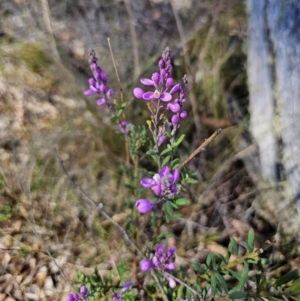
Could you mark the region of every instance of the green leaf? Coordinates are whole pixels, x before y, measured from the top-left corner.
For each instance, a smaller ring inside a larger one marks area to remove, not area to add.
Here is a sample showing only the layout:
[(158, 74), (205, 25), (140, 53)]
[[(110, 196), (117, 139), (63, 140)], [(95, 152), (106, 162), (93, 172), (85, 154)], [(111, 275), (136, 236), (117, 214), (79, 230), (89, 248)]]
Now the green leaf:
[(240, 281), (241, 277), (241, 273), (231, 270), (229, 270), (229, 273), (239, 281)]
[(217, 281), (217, 279), (214, 273), (212, 273), (211, 277), (211, 281), (212, 295), (213, 297), (216, 293)]
[(192, 178), (186, 178), (184, 181), (189, 184), (194, 184), (198, 183), (198, 180), (196, 180)]
[(297, 269), (292, 271), (291, 271), (284, 275), (275, 282), (275, 286), (280, 286), (289, 282), (299, 277), (299, 269)]
[(211, 266), (211, 263), (213, 267), (215, 263), (215, 254), (213, 253), (209, 253), (207, 257), (206, 262), (207, 267)]
[(286, 300), (274, 297), (270, 297), (270, 300), (273, 301), (284, 301)]
[(181, 159), (177, 158), (173, 160), (171, 164), (172, 170), (176, 169), (176, 167), (177, 169), (180, 164), (180, 160)]
[(168, 222), (170, 221), (173, 215), (173, 208), (171, 203), (170, 202), (166, 202), (164, 205), (165, 215), (167, 223)]
[(150, 155), (151, 157), (154, 161), (154, 162), (158, 164), (158, 156), (156, 155)]
[(230, 293), (229, 296), (230, 299), (243, 299), (247, 297), (247, 293), (243, 291), (237, 291)]
[(242, 240), (241, 245), (245, 247), (248, 252), (252, 252), (253, 248), (253, 247), (250, 246), (247, 242), (243, 241)]
[(254, 232), (252, 228), (249, 230), (248, 237), (247, 241), (249, 246), (253, 247), (254, 243), (254, 237), (255, 239), (254, 234)]
[(228, 288), (226, 283), (224, 279), (219, 273), (215, 273), (215, 275), (219, 284), (220, 284), (223, 290), (227, 293), (228, 293)]
[(284, 291), (288, 292), (300, 292), (300, 279), (296, 279), (298, 280), (295, 280), (291, 286)]
[(230, 290), (230, 294), (232, 292), (240, 291), (243, 287), (245, 285), (246, 281), (248, 278), (249, 271), (249, 267), (247, 266), (245, 266), (243, 270), (239, 279), (239, 283), (233, 288)]
[(183, 206), (188, 204), (189, 202), (189, 200), (185, 198), (180, 198), (178, 199), (177, 199), (173, 202), (178, 206)]
[(175, 141), (174, 146), (179, 146), (184, 139), (185, 138), (185, 134), (183, 134)]
[(162, 166), (166, 166), (169, 165), (171, 157), (170, 155), (168, 156), (166, 156), (162, 162)]
[(167, 154), (167, 153), (172, 151), (172, 149), (169, 144), (168, 147), (161, 152), (160, 155), (164, 155)]
[(228, 247), (228, 251), (232, 254), (234, 255), (238, 255), (238, 246), (236, 242), (233, 238), (230, 238), (231, 240)]
[(146, 154), (149, 155), (157, 155), (157, 152), (155, 150), (151, 149), (147, 151)]
[(201, 273), (201, 274), (205, 272), (205, 271), (201, 265), (197, 262), (194, 262), (192, 265), (192, 267), (196, 273)]

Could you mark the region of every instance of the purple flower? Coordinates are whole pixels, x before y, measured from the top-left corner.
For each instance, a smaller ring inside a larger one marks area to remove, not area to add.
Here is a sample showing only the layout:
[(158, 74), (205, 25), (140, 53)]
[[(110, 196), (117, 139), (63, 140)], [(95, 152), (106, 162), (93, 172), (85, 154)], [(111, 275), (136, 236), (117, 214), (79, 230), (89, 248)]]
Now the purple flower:
[(147, 272), (149, 270), (153, 267), (153, 262), (151, 260), (145, 259), (140, 262), (140, 267), (143, 272)]
[(167, 102), (171, 100), (172, 99), (172, 95), (170, 93), (166, 92), (162, 92), (162, 93), (157, 90), (153, 91), (155, 92), (147, 92), (143, 94), (143, 99), (147, 101), (150, 101), (154, 99), (159, 99), (163, 101), (163, 102)]
[(180, 171), (177, 169), (174, 170), (172, 174), (170, 171), (170, 169), (168, 166), (164, 166), (159, 172), (159, 173), (154, 175), (153, 178), (145, 178), (140, 181), (140, 183), (143, 187), (147, 188), (151, 188), (156, 195), (162, 196), (166, 196), (168, 197), (176, 194), (177, 192), (176, 182), (179, 180), (180, 175)]
[(140, 88), (135, 88), (133, 91), (134, 96), (139, 99), (142, 99), (143, 98), (143, 94), (146, 93)]
[(147, 213), (153, 209), (154, 205), (152, 202), (146, 199), (140, 199), (136, 201), (135, 206), (138, 211), (143, 214)]
[(126, 282), (123, 286), (121, 290), (122, 291), (116, 292), (114, 293), (113, 297), (113, 301), (122, 301), (122, 296), (125, 292), (129, 290), (132, 284), (131, 282)]
[(72, 294), (69, 294), (66, 299), (66, 301), (79, 301), (80, 299), (79, 295), (76, 293)]
[(130, 288), (132, 284), (130, 281), (128, 282), (126, 282), (123, 286), (121, 290), (122, 294), (123, 293), (130, 289)]
[(81, 286), (80, 291), (81, 296), (85, 299), (86, 298), (89, 296), (89, 292), (87, 288), (85, 287), (87, 286)]
[(119, 128), (120, 132), (126, 135), (129, 133), (129, 128), (128, 128), (130, 124), (128, 121), (123, 121), (119, 123)]

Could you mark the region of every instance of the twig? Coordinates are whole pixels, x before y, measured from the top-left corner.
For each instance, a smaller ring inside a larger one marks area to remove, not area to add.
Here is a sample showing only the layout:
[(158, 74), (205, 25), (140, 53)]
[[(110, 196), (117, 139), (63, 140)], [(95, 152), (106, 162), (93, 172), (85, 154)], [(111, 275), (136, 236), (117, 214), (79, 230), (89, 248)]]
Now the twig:
[(220, 129), (216, 130), (208, 139), (204, 139), (206, 140), (182, 163), (180, 164), (179, 168), (180, 170), (184, 168), (194, 157), (208, 146), (208, 144), (212, 142), (222, 131), (221, 127)]
[[(123, 89), (122, 85), (118, 71), (114, 57), (114, 56), (111, 45), (110, 38), (107, 38), (107, 40), (111, 56), (112, 61), (119, 85), (121, 102), (122, 103), (124, 102)], [(125, 138), (125, 143), (126, 161), (127, 167), (129, 167), (130, 163), (130, 158), (129, 151), (128, 140), (129, 139)], [(125, 113), (123, 110), (122, 116), (124, 119), (125, 120), (126, 118)]]
[[(58, 163), (64, 173), (67, 177), (70, 182), (81, 197), (98, 211), (103, 217), (111, 222), (122, 234), (125, 240), (131, 245), (132, 245), (137, 252), (141, 257), (145, 257), (143, 253), (140, 249), (130, 237), (126, 230), (106, 213), (103, 209), (103, 205), (101, 202), (98, 206), (82, 189), (81, 186), (77, 184), (73, 181), (64, 165), (62, 160), (58, 155), (56, 148), (53, 149)], [(158, 285), (163, 297), (164, 301), (169, 301), (167, 296), (157, 275), (155, 271), (152, 268), (151, 273), (151, 274), (154, 279)]]

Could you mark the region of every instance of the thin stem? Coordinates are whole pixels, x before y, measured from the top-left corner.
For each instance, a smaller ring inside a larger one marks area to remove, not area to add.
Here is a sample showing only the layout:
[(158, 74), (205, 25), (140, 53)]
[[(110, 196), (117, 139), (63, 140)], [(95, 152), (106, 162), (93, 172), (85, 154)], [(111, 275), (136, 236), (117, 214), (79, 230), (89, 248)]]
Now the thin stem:
[[(123, 90), (121, 81), (119, 75), (118, 71), (114, 57), (110, 41), (110, 38), (106, 38), (108, 43), (111, 56), (116, 75), (119, 84), (121, 103), (125, 102), (124, 101)], [(125, 139), (125, 144), (126, 160), (126, 164), (128, 168), (130, 164), (129, 146), (128, 143), (128, 139)], [(122, 116), (125, 121), (126, 119), (125, 112), (123, 110)], [(120, 124), (120, 121), (118, 117), (118, 121)]]
[(182, 169), (199, 153), (205, 149), (208, 145), (210, 143), (222, 132), (222, 130), (221, 128), (217, 130), (207, 139), (205, 139), (205, 141), (182, 163), (181, 162), (180, 166), (177, 168), (181, 170)]
[[(107, 214), (103, 209), (103, 204), (101, 203), (97, 205), (82, 189), (80, 185), (77, 184), (73, 181), (64, 165), (62, 160), (58, 155), (56, 148), (53, 149), (53, 150), (55, 154), (57, 161), (63, 172), (66, 176), (74, 188), (83, 199), (85, 201), (88, 203), (98, 211), (103, 217), (111, 222), (122, 234), (124, 238), (137, 252), (140, 256), (144, 258), (144, 255), (142, 251), (130, 237), (126, 230), (118, 223)], [(162, 294), (164, 301), (169, 301), (168, 298), (156, 273), (153, 269), (151, 272), (152, 276), (156, 282)]]

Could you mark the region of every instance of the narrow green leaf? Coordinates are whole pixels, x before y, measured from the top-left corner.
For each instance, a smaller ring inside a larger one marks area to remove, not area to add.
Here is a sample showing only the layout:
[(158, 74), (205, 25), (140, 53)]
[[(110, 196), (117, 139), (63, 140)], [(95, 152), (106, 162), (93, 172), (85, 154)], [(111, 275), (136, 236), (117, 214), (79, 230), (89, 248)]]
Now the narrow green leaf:
[(211, 253), (210, 252), (207, 256), (206, 263), (207, 267), (212, 266), (214, 265), (215, 261), (215, 254)]
[(167, 156), (163, 159), (162, 164), (162, 166), (165, 166), (169, 165), (171, 157), (172, 156)]
[(155, 150), (151, 149), (147, 151), (146, 154), (149, 155), (157, 155), (157, 152)]
[(177, 158), (173, 160), (171, 164), (172, 170), (176, 169), (180, 164), (180, 160), (181, 159)]
[(228, 251), (232, 254), (234, 255), (238, 255), (238, 246), (236, 242), (233, 238), (230, 238), (231, 240), (228, 247)]
[(188, 178), (184, 180), (186, 183), (190, 184), (194, 184), (198, 183), (198, 180), (196, 180), (192, 178)]
[(184, 139), (185, 138), (185, 134), (183, 134), (175, 141), (174, 146), (179, 146)]
[(275, 286), (280, 286), (289, 282), (293, 280), (294, 279), (299, 277), (299, 269), (297, 269), (292, 271), (291, 271), (284, 275), (275, 282)]
[(247, 242), (243, 241), (242, 240), (241, 245), (245, 247), (248, 252), (252, 252), (253, 248), (253, 247), (250, 246)]
[(229, 273), (239, 281), (240, 281), (241, 277), (241, 273), (231, 270), (229, 270)]
[(180, 199), (176, 199), (174, 202), (177, 204), (175, 205), (182, 206), (183, 206), (189, 203), (189, 200), (185, 198), (178, 198)]
[(254, 232), (252, 228), (249, 230), (248, 237), (247, 241), (249, 245), (249, 246), (253, 247), (254, 243), (254, 237), (255, 239), (254, 234)]
[(226, 283), (224, 279), (219, 273), (215, 273), (215, 275), (217, 279), (218, 282), (222, 288), (225, 292), (226, 293), (228, 293), (228, 288)]
[(217, 279), (214, 273), (212, 273), (211, 277), (211, 281), (212, 295), (213, 297), (216, 293), (217, 281)]
[(273, 301), (284, 301), (286, 300), (274, 297), (270, 297), (270, 300)]
[(158, 164), (158, 156), (156, 155), (150, 155), (151, 157), (155, 162), (156, 163)]
[(243, 287), (245, 285), (246, 281), (248, 278), (249, 270), (248, 266), (245, 266), (242, 272), (240, 277), (239, 282), (235, 287), (230, 290), (230, 294), (232, 292), (240, 291)]
[(237, 291), (230, 293), (229, 296), (230, 299), (243, 299), (247, 297), (247, 293), (243, 291)]
[(164, 155), (167, 154), (167, 153), (172, 151), (172, 149), (169, 144), (166, 149), (163, 150), (160, 154), (160, 155)]

